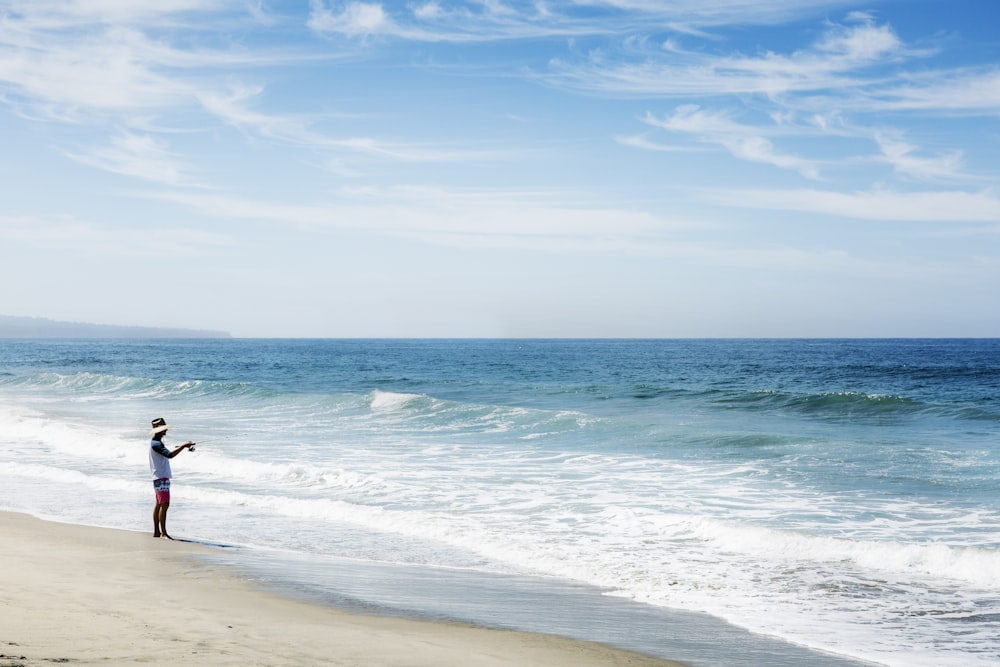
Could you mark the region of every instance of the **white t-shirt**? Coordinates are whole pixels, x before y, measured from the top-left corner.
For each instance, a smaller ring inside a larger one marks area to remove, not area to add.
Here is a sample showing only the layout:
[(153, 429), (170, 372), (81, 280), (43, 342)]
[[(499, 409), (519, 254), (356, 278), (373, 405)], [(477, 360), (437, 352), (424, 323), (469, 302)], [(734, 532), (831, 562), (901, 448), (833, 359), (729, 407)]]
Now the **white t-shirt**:
[(169, 456), (170, 452), (160, 440), (154, 439), (150, 442), (149, 459), (149, 464), (153, 479), (171, 478), (171, 469)]

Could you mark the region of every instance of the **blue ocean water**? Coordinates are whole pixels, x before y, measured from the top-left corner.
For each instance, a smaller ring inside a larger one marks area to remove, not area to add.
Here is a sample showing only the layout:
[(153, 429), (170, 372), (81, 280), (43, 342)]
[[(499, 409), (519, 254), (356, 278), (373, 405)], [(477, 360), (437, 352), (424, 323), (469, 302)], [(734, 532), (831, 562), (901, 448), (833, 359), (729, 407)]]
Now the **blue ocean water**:
[[(848, 664), (850, 659), (888, 665), (970, 666), (1000, 663), (1000, 340), (345, 340), (31, 341), (0, 341), (0, 508), (80, 523), (150, 531), (152, 495), (146, 464), (149, 421), (163, 415), (174, 427), (167, 442), (199, 441), (197, 450), (175, 458), (171, 532), (241, 547), (225, 555), (251, 576), (330, 603), (582, 636), (704, 665), (767, 664)], [(65, 503), (68, 486), (86, 503)]]

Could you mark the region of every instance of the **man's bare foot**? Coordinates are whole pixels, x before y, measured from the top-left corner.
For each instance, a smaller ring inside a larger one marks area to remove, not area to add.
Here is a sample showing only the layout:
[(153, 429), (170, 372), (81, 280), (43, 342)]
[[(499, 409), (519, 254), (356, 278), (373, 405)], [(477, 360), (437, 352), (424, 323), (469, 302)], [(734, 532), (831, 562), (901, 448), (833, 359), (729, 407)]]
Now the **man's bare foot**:
[(162, 538), (161, 539), (173, 540), (175, 538), (172, 538), (169, 534), (165, 533), (164, 533), (158, 537)]

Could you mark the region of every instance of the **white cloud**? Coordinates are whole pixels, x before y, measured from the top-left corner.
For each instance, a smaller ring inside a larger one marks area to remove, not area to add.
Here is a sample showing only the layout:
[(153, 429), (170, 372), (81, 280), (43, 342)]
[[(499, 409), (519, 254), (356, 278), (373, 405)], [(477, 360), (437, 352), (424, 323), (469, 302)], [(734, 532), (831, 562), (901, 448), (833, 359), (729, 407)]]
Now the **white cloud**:
[(791, 155), (778, 153), (769, 139), (758, 136), (750, 137), (733, 137), (720, 141), (735, 157), (746, 160), (770, 165), (785, 169), (797, 171), (804, 176), (811, 179), (819, 179), (819, 172), (817, 166), (810, 161)]
[(188, 169), (183, 163), (172, 156), (164, 142), (152, 136), (129, 133), (125, 133), (113, 138), (110, 146), (95, 148), (68, 153), (69, 157), (82, 163), (108, 171), (152, 182), (175, 186), (193, 184), (187, 173)]
[(199, 98), (205, 109), (224, 122), (252, 135), (264, 137), (287, 144), (342, 155), (346, 153), (384, 160), (404, 162), (456, 162), (505, 160), (528, 156), (525, 151), (504, 149), (494, 150), (469, 148), (451, 149), (439, 146), (387, 141), (367, 136), (338, 137), (316, 131), (311, 128), (311, 119), (291, 114), (272, 114), (255, 111), (251, 104), (263, 96), (264, 87), (233, 83), (224, 91), (202, 92)]
[(605, 51), (583, 64), (572, 64), (562, 60), (553, 61), (552, 72), (540, 77), (551, 84), (610, 94), (654, 95), (663, 96), (755, 94), (770, 96), (786, 94), (850, 90), (866, 84), (862, 74), (867, 68), (892, 62), (918, 54), (906, 50), (889, 26), (864, 24), (848, 26), (833, 25), (812, 47), (785, 54), (769, 52), (753, 56), (738, 54), (719, 55), (710, 51), (682, 51), (678, 48), (642, 53), (643, 61), (631, 62), (624, 56), (616, 63)]
[[(246, 49), (239, 45), (189, 48), (179, 45), (178, 35), (195, 42), (201, 30), (194, 17), (211, 13), (232, 3), (212, 1), (176, 0), (149, 7), (145, 4), (109, 0), (89, 3), (61, 2), (14, 3), (14, 12), (0, 19), (0, 99), (25, 117), (91, 127), (109, 134), (106, 146), (67, 149), (63, 152), (80, 163), (138, 179), (171, 185), (190, 184), (182, 158), (172, 156), (165, 139), (154, 137), (152, 131), (183, 127), (193, 119), (207, 129), (221, 121), (253, 136), (332, 154), (341, 161), (348, 155), (395, 161), (437, 161), (486, 160), (510, 157), (510, 152), (463, 150), (353, 136), (341, 138), (313, 130), (315, 118), (299, 113), (270, 113), (255, 110), (266, 103), (264, 84), (237, 80), (233, 68), (285, 64), (301, 59), (302, 55)], [(377, 4), (354, 3), (345, 10), (348, 29), (362, 32), (391, 29), (391, 24)], [(259, 3), (246, 8), (255, 25), (260, 25), (262, 8)]]
[(398, 34), (400, 30), (386, 13), (381, 4), (376, 3), (354, 2), (347, 3), (338, 15), (333, 12), (320, 0), (311, 0), (311, 13), (307, 24), (311, 29), (321, 32), (333, 32), (340, 33), (350, 36), (367, 36), (379, 34)]
[[(59, 40), (57, 36), (33, 36), (22, 44), (0, 44), (0, 84), (14, 91), (29, 104), (36, 102), (74, 109), (83, 112), (120, 112), (171, 107), (190, 102), (190, 88), (186, 83), (158, 74), (152, 66), (152, 61), (162, 49), (139, 32), (129, 28), (114, 27), (93, 35), (67, 41)], [(49, 38), (54, 41), (41, 44)]]
[(158, 228), (147, 226), (116, 227), (68, 216), (0, 216), (0, 236), (5, 240), (4, 248), (9, 251), (22, 246), (39, 248), (54, 252), (69, 251), (75, 256), (83, 255), (113, 257), (161, 257), (173, 259), (190, 256), (197, 257), (214, 255), (226, 251), (235, 245), (234, 239), (226, 235), (191, 227)]
[(970, 176), (963, 172), (963, 156), (962, 151), (955, 150), (939, 156), (925, 157), (918, 155), (919, 147), (906, 142), (876, 133), (875, 139), (881, 150), (882, 155), (881, 159), (892, 166), (897, 173), (924, 181), (941, 181), (970, 180)]
[(310, 0), (311, 11), (307, 26), (318, 32), (357, 37), (384, 36), (423, 42), (464, 42), (619, 34), (648, 30), (651, 25), (664, 26), (677, 33), (706, 38), (712, 37), (698, 26), (742, 25), (774, 23), (801, 14), (818, 15), (823, 8), (847, 4), (848, 0), (793, 0), (775, 1), (762, 5), (754, 0), (690, 0), (667, 2), (612, 2), (578, 0), (568, 3), (539, 2), (535, 0), (504, 2), (497, 0), (457, 0), (449, 3), (427, 2), (416, 4), (365, 2), (334, 3), (330, 0)]
[(137, 2), (133, 0), (7, 0), (10, 15), (19, 17), (33, 28), (55, 29), (76, 28), (86, 24), (155, 24), (167, 17), (174, 19), (188, 13), (205, 13), (218, 11), (234, 6), (232, 0), (160, 0), (156, 2)]
[(733, 206), (793, 211), (866, 220), (903, 221), (938, 223), (970, 222), (981, 223), (1000, 223), (1000, 199), (992, 191), (972, 192), (955, 191), (921, 192), (909, 192), (885, 190), (875, 190), (855, 192), (804, 190), (738, 190), (725, 192), (713, 191), (709, 196), (715, 201)]
[(879, 110), (953, 112), (963, 114), (981, 114), (1000, 115), (1000, 66), (976, 67), (951, 70), (934, 70), (906, 75), (875, 91), (871, 91), (858, 105)]
[(889, 26), (885, 25), (878, 26), (868, 21), (859, 26), (851, 28), (837, 26), (826, 34), (816, 45), (816, 49), (820, 52), (831, 54), (839, 60), (831, 61), (831, 66), (843, 68), (855, 65), (865, 65), (879, 61), (888, 56), (893, 56), (903, 50), (903, 45)]
[(665, 219), (642, 211), (596, 207), (585, 203), (575, 207), (550, 194), (523, 192), (461, 192), (427, 188), (359, 188), (343, 192), (343, 202), (315, 205), (294, 205), (209, 194), (149, 193), (152, 198), (175, 202), (207, 216), (241, 221), (258, 220), (314, 232), (344, 229), (361, 229), (371, 233), (408, 238), (430, 244), (470, 249), (511, 250), (557, 253), (597, 253), (607, 257), (612, 255), (673, 258), (689, 265), (792, 271), (824, 272), (850, 275), (895, 276), (926, 271), (926, 264), (916, 267), (906, 259), (862, 258), (837, 249), (808, 249), (763, 241), (756, 245), (721, 243), (716, 240), (689, 240), (689, 231), (721, 226), (717, 223)]
[(662, 218), (644, 211), (604, 207), (551, 193), (468, 191), (457, 191), (420, 187), (364, 188), (343, 191), (335, 201), (315, 205), (293, 204), (188, 192), (149, 192), (145, 196), (187, 206), (201, 215), (234, 220), (257, 220), (315, 230), (360, 229), (370, 233), (413, 238), (436, 244), (499, 248), (516, 248), (564, 252), (570, 250), (607, 251), (616, 248), (646, 252), (651, 244), (661, 243), (672, 233), (695, 227), (693, 223)]
[(653, 141), (647, 135), (635, 135), (615, 138), (619, 144), (639, 149), (660, 152), (676, 153), (683, 152), (695, 152), (703, 149), (667, 144), (663, 144)]
[(778, 152), (770, 140), (762, 135), (762, 129), (737, 123), (724, 113), (705, 111), (694, 105), (685, 105), (678, 108), (672, 116), (660, 119), (647, 115), (645, 122), (650, 125), (670, 131), (693, 135), (698, 141), (716, 144), (722, 146), (738, 159), (767, 164), (781, 168), (797, 171), (807, 178), (815, 179), (819, 177), (819, 171), (816, 163), (796, 156)]
[(865, 25), (856, 26), (834, 26), (816, 43), (810, 48), (783, 55), (771, 52), (756, 57), (736, 56), (721, 58), (709, 63), (716, 75), (723, 79), (731, 76), (752, 78), (743, 81), (752, 81), (754, 77), (759, 78), (759, 92), (773, 93), (777, 92), (818, 90), (850, 82), (849, 76), (857, 76), (857, 71), (878, 64), (884, 64), (902, 54), (902, 45), (889, 26)]
[(615, 8), (626, 11), (639, 12), (660, 17), (671, 17), (676, 20), (686, 20), (695, 25), (757, 25), (785, 21), (793, 17), (805, 14), (812, 15), (823, 12), (827, 9), (853, 4), (852, 0), (772, 0), (764, 4), (756, 0), (672, 0), (668, 3), (661, 0), (573, 0), (578, 5)]
[(440, 4), (436, 2), (428, 2), (413, 8), (413, 13), (416, 18), (423, 20), (431, 20), (439, 17), (443, 15), (443, 10)]

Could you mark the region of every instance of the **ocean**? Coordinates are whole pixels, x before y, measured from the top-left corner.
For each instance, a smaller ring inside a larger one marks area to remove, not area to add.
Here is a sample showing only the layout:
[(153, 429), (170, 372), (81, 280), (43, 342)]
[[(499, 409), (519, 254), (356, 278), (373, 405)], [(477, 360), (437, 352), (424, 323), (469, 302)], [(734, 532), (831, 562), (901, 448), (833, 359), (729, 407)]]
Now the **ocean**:
[(562, 634), (622, 646), (703, 666), (768, 665), (963, 667), (1000, 664), (1000, 340), (212, 340), (0, 340), (0, 508), (60, 521), (151, 532), (153, 496), (147, 462), (150, 420), (162, 416), (172, 425), (166, 444), (200, 443), (175, 458), (169, 528), (173, 535), (222, 545), (212, 557), (260, 585), (364, 613), (396, 614)]

